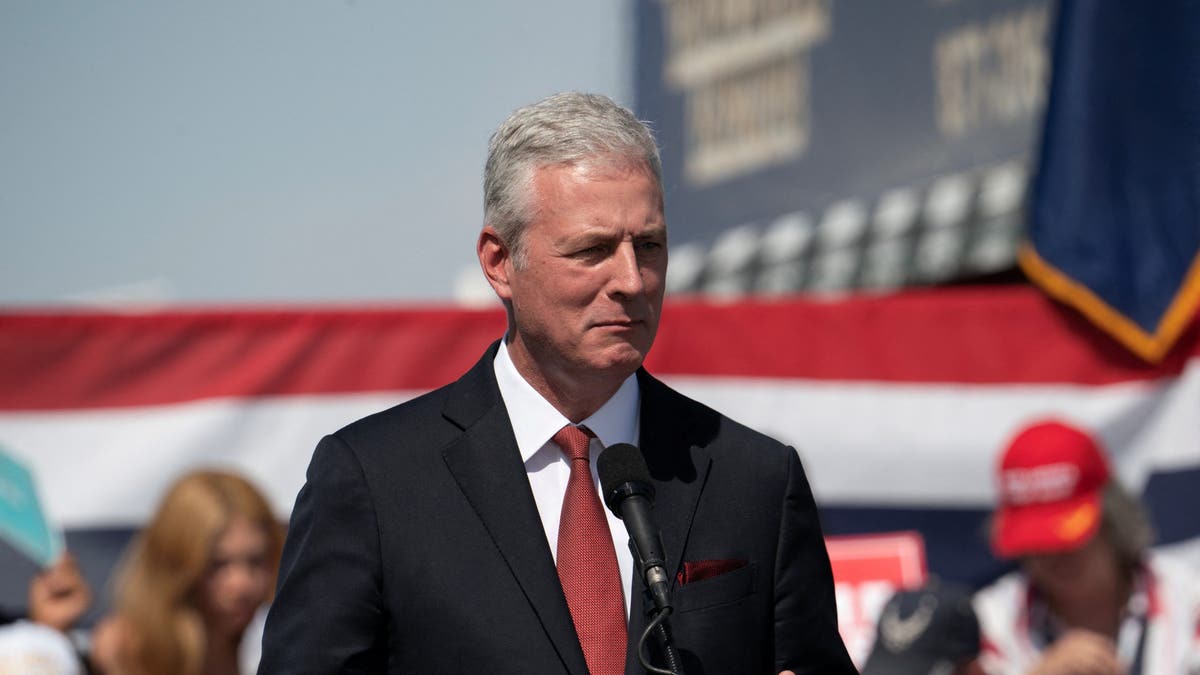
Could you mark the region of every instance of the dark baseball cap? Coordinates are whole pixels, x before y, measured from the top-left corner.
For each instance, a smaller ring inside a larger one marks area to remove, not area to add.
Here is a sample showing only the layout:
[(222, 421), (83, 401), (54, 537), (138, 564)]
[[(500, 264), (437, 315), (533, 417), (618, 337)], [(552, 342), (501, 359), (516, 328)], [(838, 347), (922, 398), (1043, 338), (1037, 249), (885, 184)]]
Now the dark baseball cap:
[(884, 606), (877, 625), (875, 642), (862, 670), (862, 675), (921, 675), (953, 673), (957, 667), (977, 657), (980, 651), (980, 627), (971, 602), (970, 588), (934, 579), (920, 589), (898, 591)]

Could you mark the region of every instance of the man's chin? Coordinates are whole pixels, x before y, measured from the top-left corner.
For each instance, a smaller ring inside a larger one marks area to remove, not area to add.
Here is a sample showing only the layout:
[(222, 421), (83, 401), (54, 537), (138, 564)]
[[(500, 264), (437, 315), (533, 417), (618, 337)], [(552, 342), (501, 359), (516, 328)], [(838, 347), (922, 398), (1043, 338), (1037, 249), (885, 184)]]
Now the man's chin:
[(592, 365), (595, 369), (625, 376), (631, 374), (640, 367), (648, 350), (648, 345), (644, 350), (630, 343), (623, 343), (616, 345), (609, 345), (597, 351), (591, 360)]

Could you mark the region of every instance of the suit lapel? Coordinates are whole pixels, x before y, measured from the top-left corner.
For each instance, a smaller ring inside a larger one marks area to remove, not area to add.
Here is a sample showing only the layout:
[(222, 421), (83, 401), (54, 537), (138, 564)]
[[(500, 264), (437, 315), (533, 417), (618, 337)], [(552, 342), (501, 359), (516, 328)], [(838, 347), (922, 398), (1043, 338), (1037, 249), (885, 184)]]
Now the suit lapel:
[[(691, 529), (696, 509), (711, 463), (709, 444), (716, 434), (716, 415), (706, 416), (699, 413), (705, 409), (672, 390), (642, 369), (638, 373), (641, 396), (640, 447), (646, 460), (655, 489), (653, 512), (661, 532), (668, 573), (673, 588), (675, 576), (682, 566), (682, 557)], [(647, 608), (640, 578), (635, 573), (630, 616), (628, 672), (641, 672), (636, 655), (637, 641), (646, 624), (645, 613)]]
[(642, 401), (640, 445), (646, 460), (656, 492), (654, 511), (662, 535), (669, 573), (673, 578), (680, 568), (682, 553), (691, 529), (694, 513), (711, 464), (709, 445), (716, 433), (715, 419), (708, 420), (697, 413), (701, 408), (643, 371), (638, 372)]
[(587, 667), (558, 578), (552, 555), (541, 532), (543, 528), (507, 414), (494, 379), (493, 362), (496, 348), (495, 344), (477, 365), (457, 382), (447, 401), (444, 416), (464, 430), (461, 437), (442, 451), (446, 465), (483, 523), (537, 616), (563, 662), (571, 673), (586, 675)]

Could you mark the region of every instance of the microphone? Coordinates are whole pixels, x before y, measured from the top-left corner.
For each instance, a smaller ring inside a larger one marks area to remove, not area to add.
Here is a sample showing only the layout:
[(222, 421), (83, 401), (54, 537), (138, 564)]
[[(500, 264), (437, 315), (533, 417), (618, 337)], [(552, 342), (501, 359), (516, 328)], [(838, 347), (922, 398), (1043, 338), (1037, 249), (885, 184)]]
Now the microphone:
[(597, 468), (604, 500), (609, 509), (624, 522), (630, 537), (630, 546), (645, 586), (649, 592), (657, 609), (671, 611), (664, 548), (651, 509), (655, 493), (648, 469), (640, 450), (631, 444), (620, 443), (604, 448), (597, 460)]

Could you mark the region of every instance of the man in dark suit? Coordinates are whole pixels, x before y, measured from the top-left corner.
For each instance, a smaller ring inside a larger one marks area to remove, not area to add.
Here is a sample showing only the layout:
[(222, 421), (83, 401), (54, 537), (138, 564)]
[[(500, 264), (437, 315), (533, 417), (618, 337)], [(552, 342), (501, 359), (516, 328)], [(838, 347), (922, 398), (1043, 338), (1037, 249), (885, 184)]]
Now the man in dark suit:
[(642, 673), (636, 650), (649, 613), (621, 520), (599, 507), (594, 462), (602, 447), (625, 441), (641, 446), (656, 493), (653, 512), (662, 534), (674, 610), (668, 624), (685, 673), (855, 673), (837, 632), (831, 573), (811, 492), (795, 451), (678, 394), (640, 368), (656, 333), (664, 293), (667, 236), (657, 147), (645, 125), (602, 95), (560, 94), (514, 112), (492, 136), (485, 173), (485, 222), (476, 247), (483, 272), (508, 311), (508, 331), (461, 380), (355, 423), (320, 441), (294, 508), (273, 607), (268, 618), (259, 673), (485, 673), (604, 675)]

